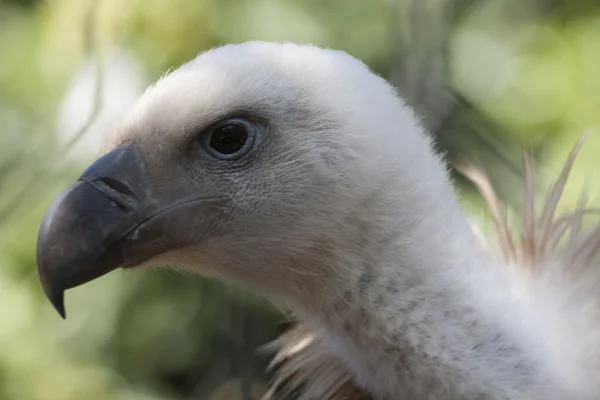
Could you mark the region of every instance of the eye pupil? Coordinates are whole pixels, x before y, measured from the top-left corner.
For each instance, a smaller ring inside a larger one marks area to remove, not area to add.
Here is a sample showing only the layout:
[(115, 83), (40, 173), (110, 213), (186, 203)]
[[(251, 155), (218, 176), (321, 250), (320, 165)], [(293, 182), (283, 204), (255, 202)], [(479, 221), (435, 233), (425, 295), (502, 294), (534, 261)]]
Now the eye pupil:
[(242, 149), (248, 138), (248, 133), (244, 126), (237, 124), (228, 124), (215, 129), (210, 138), (210, 147), (219, 153), (226, 155), (230, 155), (235, 153)]
[(203, 151), (212, 157), (219, 160), (228, 161), (236, 160), (247, 154), (254, 146), (258, 133), (262, 131), (262, 126), (243, 118), (230, 118), (218, 122), (202, 131), (197, 137), (198, 143)]

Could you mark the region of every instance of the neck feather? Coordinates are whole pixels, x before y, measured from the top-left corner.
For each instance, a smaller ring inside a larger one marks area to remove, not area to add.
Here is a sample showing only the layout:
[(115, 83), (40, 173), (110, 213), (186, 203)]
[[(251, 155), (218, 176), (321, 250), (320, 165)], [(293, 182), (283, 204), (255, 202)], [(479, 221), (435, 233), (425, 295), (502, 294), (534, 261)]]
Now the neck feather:
[[(329, 276), (312, 286), (314, 290), (310, 295), (292, 300), (292, 307), (321, 337), (326, 346), (349, 367), (359, 384), (380, 398), (420, 397), (438, 391), (444, 399), (496, 398), (517, 399), (543, 391), (544, 378), (540, 376), (532, 358), (521, 350), (516, 336), (503, 324), (499, 314), (510, 319), (510, 310), (505, 305), (510, 286), (501, 269), (487, 259), (465, 218), (444, 176), (441, 181), (414, 187), (409, 196), (405, 194), (403, 207), (412, 207), (413, 212), (400, 214), (395, 190), (384, 191), (360, 205), (363, 209), (354, 211), (340, 226), (344, 242), (336, 242), (335, 238), (326, 238), (327, 250), (319, 249), (319, 256), (310, 257), (310, 270), (330, 271)], [(307, 269), (305, 265), (293, 269)]]

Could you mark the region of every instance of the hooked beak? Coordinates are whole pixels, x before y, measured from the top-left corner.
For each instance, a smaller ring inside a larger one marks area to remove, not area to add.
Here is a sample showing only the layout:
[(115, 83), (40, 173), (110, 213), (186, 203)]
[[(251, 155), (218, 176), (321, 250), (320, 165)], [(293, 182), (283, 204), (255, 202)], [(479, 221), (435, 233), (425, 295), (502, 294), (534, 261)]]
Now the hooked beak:
[(164, 252), (190, 245), (185, 239), (177, 235), (177, 225), (189, 219), (190, 211), (198, 215), (207, 215), (207, 207), (213, 210), (220, 204), (205, 196), (188, 199), (171, 195), (159, 196), (152, 187), (144, 162), (135, 144), (127, 144), (117, 148), (99, 159), (86, 170), (77, 181), (58, 196), (49, 208), (42, 221), (37, 242), (37, 253), (38, 271), (45, 293), (60, 315), (65, 319), (64, 291), (96, 279), (116, 269), (136, 266)]

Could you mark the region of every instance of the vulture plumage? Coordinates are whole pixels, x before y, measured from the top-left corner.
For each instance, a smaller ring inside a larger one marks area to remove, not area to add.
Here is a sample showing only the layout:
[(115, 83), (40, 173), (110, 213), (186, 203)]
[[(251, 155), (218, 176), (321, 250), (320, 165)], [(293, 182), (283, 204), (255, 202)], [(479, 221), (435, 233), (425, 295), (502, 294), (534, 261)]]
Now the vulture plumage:
[[(153, 84), (111, 134), (102, 156), (48, 208), (38, 239), (38, 269), (46, 294), (64, 317), (63, 292), (119, 268), (174, 265), (248, 287), (297, 315), (301, 325), (272, 344), (280, 351), (274, 361), (279, 371), (273, 388), (303, 386), (302, 399), (444, 399), (579, 400), (600, 398), (600, 276), (598, 251), (600, 228), (585, 230), (581, 224), (583, 205), (567, 216), (554, 217), (557, 202), (580, 141), (551, 193), (539, 218), (533, 218), (533, 196), (529, 195), (522, 241), (514, 241), (484, 176), (473, 169), (466, 170), (491, 204), (504, 257), (497, 257), (478, 240), (460, 207), (444, 163), (415, 114), (389, 84), (357, 60), (343, 52), (285, 43), (248, 42), (209, 50)], [(527, 163), (526, 181), (531, 188), (531, 164)]]

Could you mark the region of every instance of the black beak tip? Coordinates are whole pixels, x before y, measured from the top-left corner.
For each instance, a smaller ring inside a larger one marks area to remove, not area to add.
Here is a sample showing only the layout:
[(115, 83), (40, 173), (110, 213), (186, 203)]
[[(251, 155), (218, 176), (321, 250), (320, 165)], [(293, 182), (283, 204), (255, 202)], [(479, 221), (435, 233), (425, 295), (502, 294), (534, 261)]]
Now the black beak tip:
[(37, 267), (39, 272), (43, 289), (47, 297), (56, 310), (64, 320), (66, 316), (64, 304), (64, 292), (63, 288), (59, 287), (49, 279), (50, 277), (45, 274), (42, 268)]
[(46, 291), (46, 295), (56, 310), (62, 318), (62, 319), (66, 319), (66, 313), (64, 305), (64, 291), (60, 290), (56, 291)]
[(37, 240), (37, 254), (38, 272), (44, 292), (51, 303), (62, 318), (66, 320), (66, 315), (64, 303), (64, 288), (61, 283), (60, 274), (56, 274), (57, 270), (52, 252), (52, 246), (47, 243), (47, 239), (55, 234), (52, 230), (52, 222), (56, 208), (56, 200), (51, 206), (49, 210), (43, 218)]

